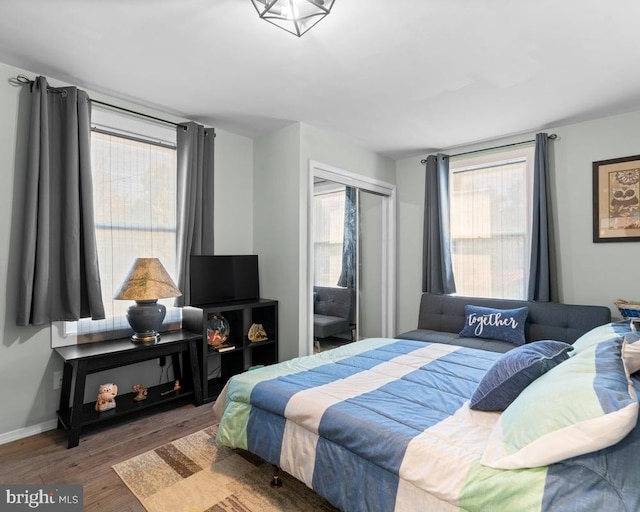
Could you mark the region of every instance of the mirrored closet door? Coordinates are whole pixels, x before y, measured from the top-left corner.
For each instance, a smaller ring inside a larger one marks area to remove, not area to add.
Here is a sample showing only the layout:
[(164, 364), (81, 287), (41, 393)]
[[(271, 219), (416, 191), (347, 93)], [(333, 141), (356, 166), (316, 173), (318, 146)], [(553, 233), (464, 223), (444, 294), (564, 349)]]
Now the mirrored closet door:
[[(325, 350), (354, 340), (373, 337), (387, 337), (393, 335), (395, 308), (395, 298), (392, 291), (395, 287), (394, 265), (393, 200), (394, 188), (356, 180), (351, 174), (341, 175), (316, 168), (313, 177), (313, 190), (310, 205), (310, 284), (313, 294), (311, 315), (315, 350)], [(340, 317), (345, 317), (347, 322), (340, 322)], [(328, 321), (325, 317), (338, 317)], [(326, 325), (321, 322), (335, 322)]]

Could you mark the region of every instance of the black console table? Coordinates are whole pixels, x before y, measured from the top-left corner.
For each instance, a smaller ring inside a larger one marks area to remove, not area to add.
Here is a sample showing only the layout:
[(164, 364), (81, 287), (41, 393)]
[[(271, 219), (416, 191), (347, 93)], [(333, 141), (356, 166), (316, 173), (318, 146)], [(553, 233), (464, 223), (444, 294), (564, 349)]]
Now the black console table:
[[(110, 419), (189, 396), (194, 397), (196, 403), (200, 405), (203, 401), (202, 379), (200, 371), (201, 363), (198, 358), (199, 344), (203, 344), (202, 335), (185, 330), (163, 333), (159, 342), (145, 344), (135, 343), (129, 338), (54, 348), (64, 361), (63, 379), (58, 414), (58, 427), (68, 430), (68, 449), (78, 445), (81, 427)], [(147, 398), (141, 401), (134, 401), (135, 392), (116, 396), (116, 408), (98, 413), (95, 409), (95, 401), (84, 405), (86, 378), (88, 374), (158, 358), (172, 356), (174, 378), (180, 381), (181, 389), (173, 391), (174, 382), (149, 387)], [(75, 376), (75, 385), (71, 388)], [(188, 360), (183, 357), (188, 354)]]

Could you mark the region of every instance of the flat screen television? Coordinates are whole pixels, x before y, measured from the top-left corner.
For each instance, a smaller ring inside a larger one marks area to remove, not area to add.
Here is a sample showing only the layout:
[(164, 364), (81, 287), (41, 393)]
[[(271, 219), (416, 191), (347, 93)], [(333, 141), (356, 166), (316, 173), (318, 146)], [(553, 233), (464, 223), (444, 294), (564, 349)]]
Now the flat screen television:
[(190, 305), (198, 306), (240, 301), (255, 301), (260, 297), (259, 286), (258, 255), (200, 255), (190, 257), (190, 282), (191, 296)]

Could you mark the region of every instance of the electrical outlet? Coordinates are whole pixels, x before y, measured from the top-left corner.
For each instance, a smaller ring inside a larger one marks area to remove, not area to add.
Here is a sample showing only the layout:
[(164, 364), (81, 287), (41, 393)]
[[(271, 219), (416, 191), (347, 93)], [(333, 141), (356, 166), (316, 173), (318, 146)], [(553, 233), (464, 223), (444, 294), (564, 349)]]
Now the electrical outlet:
[(159, 366), (164, 367), (166, 364), (166, 356), (161, 356), (158, 362)]
[(53, 376), (53, 389), (56, 390), (61, 388), (62, 384), (63, 375), (63, 371), (54, 371)]

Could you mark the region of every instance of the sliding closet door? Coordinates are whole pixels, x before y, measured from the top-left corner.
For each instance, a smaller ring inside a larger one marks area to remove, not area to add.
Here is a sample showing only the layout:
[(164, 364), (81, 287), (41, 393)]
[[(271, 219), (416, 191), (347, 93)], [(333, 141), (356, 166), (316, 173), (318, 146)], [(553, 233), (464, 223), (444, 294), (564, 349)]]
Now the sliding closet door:
[(380, 195), (362, 190), (360, 190), (358, 204), (358, 249), (359, 263), (358, 282), (359, 286), (358, 301), (358, 336), (362, 338), (383, 337), (382, 327), (383, 309), (382, 299), (383, 251), (383, 204), (384, 198)]
[[(307, 341), (307, 354), (313, 353), (313, 301), (312, 290), (325, 266), (323, 262), (316, 262), (316, 258), (326, 258), (317, 249), (316, 229), (315, 220), (322, 216), (315, 208), (314, 196), (345, 187), (351, 187), (357, 190), (358, 204), (356, 226), (357, 235), (356, 282), (356, 336), (358, 340), (368, 337), (394, 337), (395, 330), (395, 185), (357, 174), (314, 161), (310, 161), (309, 204), (309, 216), (307, 248), (308, 268), (307, 292), (308, 300), (308, 322), (306, 331), (309, 335), (302, 339)], [(341, 240), (341, 236), (333, 236), (331, 240)], [(334, 282), (333, 276), (330, 282)]]

